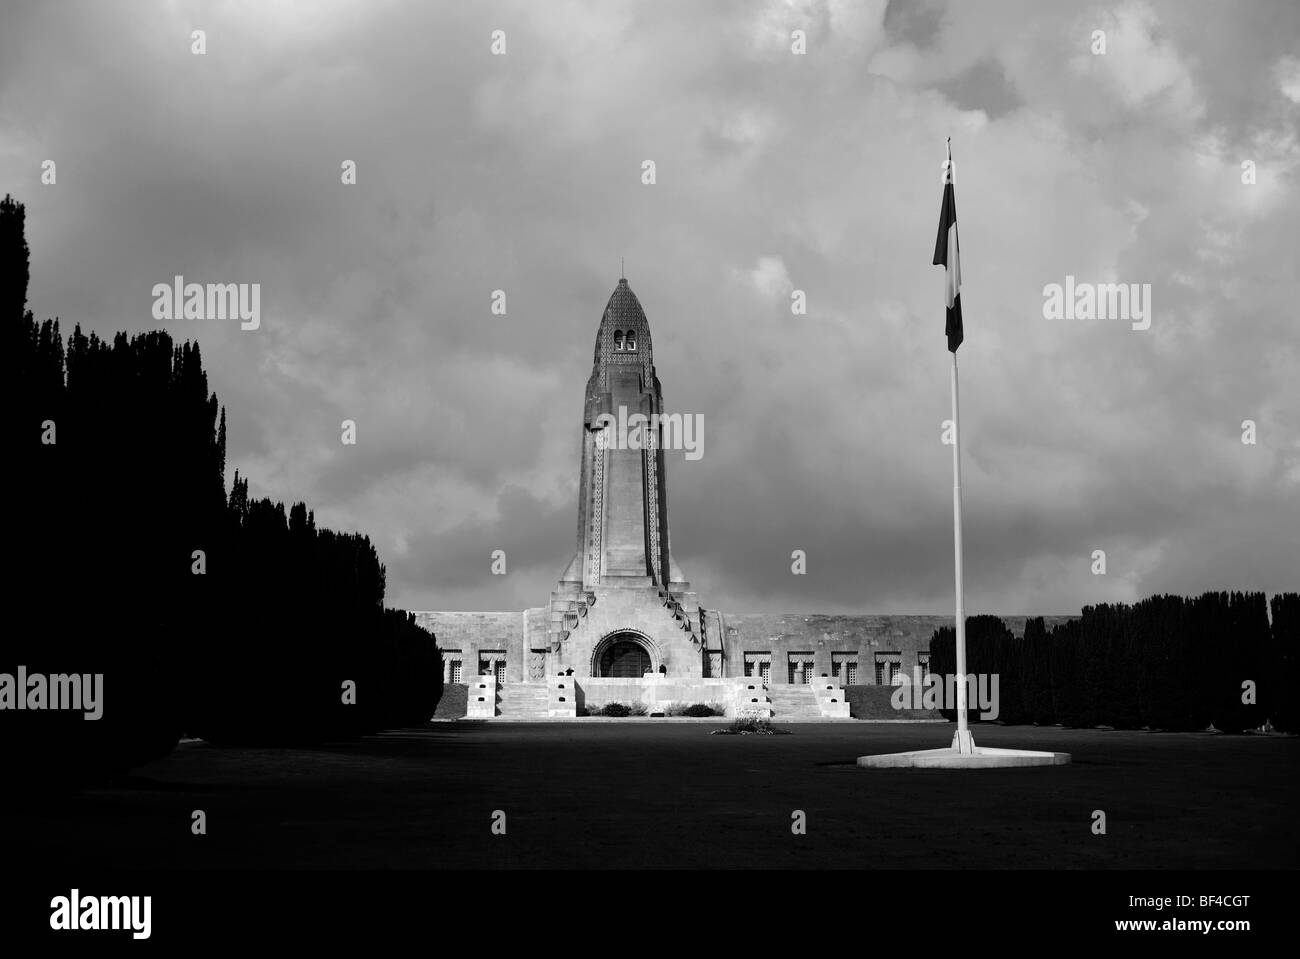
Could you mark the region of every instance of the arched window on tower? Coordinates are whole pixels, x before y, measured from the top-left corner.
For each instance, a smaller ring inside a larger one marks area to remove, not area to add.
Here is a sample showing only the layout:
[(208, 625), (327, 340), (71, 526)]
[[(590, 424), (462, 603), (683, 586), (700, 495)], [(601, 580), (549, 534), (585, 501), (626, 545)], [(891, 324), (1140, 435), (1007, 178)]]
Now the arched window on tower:
[(636, 351), (637, 347), (635, 330), (628, 330), (626, 334), (626, 338), (625, 342), (627, 351)]
[(617, 351), (621, 351), (624, 349), (623, 342), (623, 335), (622, 331), (615, 331), (613, 341), (613, 348)]

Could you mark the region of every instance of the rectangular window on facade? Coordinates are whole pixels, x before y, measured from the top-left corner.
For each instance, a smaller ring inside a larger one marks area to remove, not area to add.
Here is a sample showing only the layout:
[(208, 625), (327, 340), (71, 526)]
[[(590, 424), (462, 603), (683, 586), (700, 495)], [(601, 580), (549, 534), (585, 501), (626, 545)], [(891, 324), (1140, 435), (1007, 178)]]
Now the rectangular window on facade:
[(462, 683), (462, 663), (460, 659), (450, 661), (450, 683), (454, 684), (458, 684)]
[(857, 678), (856, 671), (856, 661), (855, 654), (849, 653), (832, 653), (832, 676), (840, 681), (845, 686), (854, 684)]
[(760, 662), (759, 667), (759, 673), (761, 680), (765, 683), (770, 683), (771, 669), (771, 662), (770, 660)]
[(901, 654), (897, 652), (884, 652), (875, 654), (875, 679), (876, 685), (895, 685), (898, 678), (901, 674)]
[(753, 669), (755, 665), (754, 661), (747, 657), (744, 662), (744, 677), (751, 677), (753, 674)]
[(789, 682), (793, 684), (811, 683), (812, 661), (812, 652), (796, 652), (788, 654)]
[(480, 650), (478, 675), (491, 675), (500, 683), (504, 682), (505, 676), (506, 650)]

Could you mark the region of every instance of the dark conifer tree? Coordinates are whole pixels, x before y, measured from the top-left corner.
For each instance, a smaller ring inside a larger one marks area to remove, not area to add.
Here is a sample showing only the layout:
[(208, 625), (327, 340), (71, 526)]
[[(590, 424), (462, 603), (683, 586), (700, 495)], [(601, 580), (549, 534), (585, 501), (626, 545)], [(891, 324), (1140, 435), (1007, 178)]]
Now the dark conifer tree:
[[(103, 674), (104, 718), (89, 723), (73, 712), (21, 711), (3, 724), (6, 771), (24, 783), (89, 780), (166, 754), (182, 733), (233, 732), (252, 741), (316, 740), (426, 720), (441, 693), (441, 664), (432, 636), (402, 612), (383, 610), (384, 570), (367, 537), (316, 529), (313, 514), (298, 503), (287, 518), (283, 505), (249, 500), (247, 479), (237, 476), (226, 494), (226, 414), (209, 388), (197, 343), (175, 344), (166, 332), (118, 333), (109, 342), (76, 326), (65, 344), (55, 319), (38, 324), (26, 307), (29, 261), (22, 206), (7, 196), (0, 204), (0, 332), (4, 347), (0, 377), (18, 425), (11, 470), (11, 550), (24, 559), (9, 572), (14, 595), (22, 598), (0, 650), (0, 672)], [(347, 707), (340, 694), (345, 679), (357, 682), (357, 707)]]
[(1300, 733), (1300, 593), (1275, 594), (1271, 599), (1271, 626), (1267, 662), (1266, 679), (1261, 688), (1261, 703), (1273, 727), (1281, 732)]

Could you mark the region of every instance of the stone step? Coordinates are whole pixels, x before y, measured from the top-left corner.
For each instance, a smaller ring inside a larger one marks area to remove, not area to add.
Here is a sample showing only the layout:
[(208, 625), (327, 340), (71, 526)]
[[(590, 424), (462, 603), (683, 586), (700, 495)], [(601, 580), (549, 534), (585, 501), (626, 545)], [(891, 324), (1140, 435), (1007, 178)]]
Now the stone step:
[(775, 684), (769, 686), (767, 691), (771, 704), (774, 719), (821, 719), (822, 711), (811, 686), (804, 684)]
[(543, 718), (547, 716), (549, 696), (547, 686), (543, 683), (505, 683), (498, 687), (497, 716), (515, 718)]

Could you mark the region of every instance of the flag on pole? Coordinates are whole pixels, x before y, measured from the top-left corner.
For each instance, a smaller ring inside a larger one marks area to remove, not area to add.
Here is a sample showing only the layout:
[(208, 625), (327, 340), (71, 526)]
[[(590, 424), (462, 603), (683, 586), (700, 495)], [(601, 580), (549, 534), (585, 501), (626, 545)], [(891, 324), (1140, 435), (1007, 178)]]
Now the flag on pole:
[(955, 354), (964, 337), (960, 295), (961, 282), (956, 219), (953, 171), (949, 144), (948, 162), (945, 166), (943, 199), (933, 264), (945, 266), (946, 314), (946, 332), (949, 351)]

